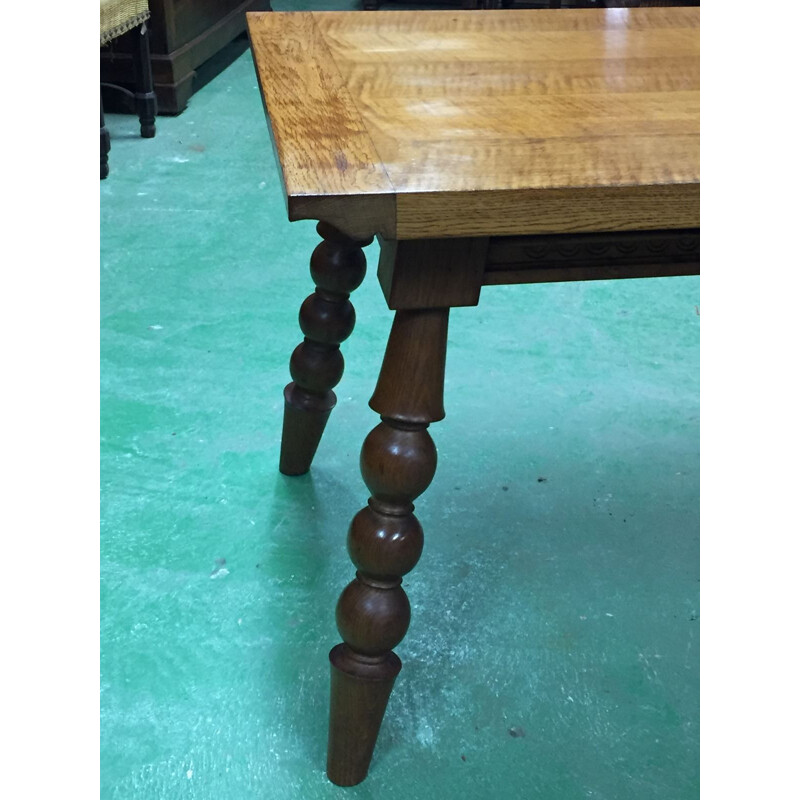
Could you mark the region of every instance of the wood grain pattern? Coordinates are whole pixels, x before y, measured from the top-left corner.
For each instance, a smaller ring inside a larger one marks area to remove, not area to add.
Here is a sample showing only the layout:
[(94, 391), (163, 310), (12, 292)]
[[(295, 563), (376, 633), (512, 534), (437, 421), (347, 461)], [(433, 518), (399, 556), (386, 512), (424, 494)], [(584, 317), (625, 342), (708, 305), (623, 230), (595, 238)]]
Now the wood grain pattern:
[(378, 278), (389, 308), (393, 310), (473, 306), (478, 305), (489, 243), (488, 237), (467, 237), (458, 239), (382, 240), (378, 270)]
[[(636, 9), (388, 12), (249, 15), (253, 48), (285, 178), (291, 213), (309, 216), (319, 213), (353, 236), (368, 232), (342, 226), (342, 217), (367, 214), (368, 218), (348, 223), (396, 239), (699, 227), (699, 10), (695, 8)], [(360, 194), (370, 199), (359, 208), (353, 198)], [(347, 153), (347, 161), (337, 167), (338, 153)]]
[(402, 578), (415, 566), (421, 555), (424, 537), (421, 525), (414, 514), (414, 500), (427, 489), (435, 473), (437, 453), (428, 429), (430, 423), (444, 418), (443, 395), (449, 309), (397, 310), (378, 381), (369, 405), (382, 419), (368, 435), (361, 450), (361, 474), (370, 492), (369, 504), (354, 517), (348, 533), (348, 550), (356, 570), (356, 578), (343, 591), (336, 608), (336, 623), (344, 642), (330, 652), (332, 675), (327, 774), (334, 783), (344, 786), (354, 785), (365, 778), (390, 691), (402, 664), (392, 650), (404, 637), (410, 622), (410, 603), (402, 587)]
[[(280, 164), (290, 220), (309, 218), (324, 220), (356, 239), (367, 237), (376, 232), (394, 236), (394, 190), (326, 44), (309, 12), (248, 14), (248, 26), (264, 103), (278, 160)], [(351, 220), (364, 220), (366, 229), (353, 231), (346, 222), (338, 224), (339, 209)]]
[[(694, 227), (699, 224), (700, 191), (699, 184), (624, 186), (502, 190), (481, 192), (420, 193), (401, 194), (397, 196), (398, 238), (409, 238), (535, 234), (664, 229)], [(447, 220), (447, 233), (441, 230), (443, 214)]]
[(291, 381), (284, 389), (285, 407), (279, 471), (287, 475), (301, 475), (308, 471), (337, 398), (333, 390), (343, 376), (344, 359), (339, 346), (352, 332), (355, 322), (355, 311), (348, 297), (362, 282), (366, 272), (366, 258), (361, 249), (371, 243), (371, 239), (355, 240), (350, 239), (328, 224), (320, 221), (316, 228), (323, 240), (314, 250), (311, 260), (311, 274), (317, 289), (301, 306), (299, 320), (304, 339), (295, 349), (290, 360)]

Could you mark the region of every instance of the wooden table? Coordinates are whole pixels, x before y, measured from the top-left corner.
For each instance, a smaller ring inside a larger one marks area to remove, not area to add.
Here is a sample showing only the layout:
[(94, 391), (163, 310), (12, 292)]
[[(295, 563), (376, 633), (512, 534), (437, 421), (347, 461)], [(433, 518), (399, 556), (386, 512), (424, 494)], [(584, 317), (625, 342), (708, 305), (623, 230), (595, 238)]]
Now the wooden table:
[(382, 419), (364, 441), (360, 468), (371, 497), (350, 525), (347, 548), (358, 573), (340, 597), (335, 618), (344, 642), (333, 648), (328, 775), (338, 785), (358, 784), (366, 774), (388, 698), (402, 663), (392, 651), (407, 632), (411, 611), (400, 581), (419, 560), (424, 536), (412, 502), (431, 484), (437, 453), (427, 427), (444, 417), (443, 386), (449, 308), (477, 305), (482, 285), (694, 274), (699, 271), (699, 10), (693, 7), (648, 9), (249, 14), (253, 52), (291, 220), (316, 219), (322, 240), (310, 259), (316, 291), (301, 304), (300, 325), (305, 338), (292, 354), (287, 388), (280, 469), (289, 476), (307, 472), (336, 398), (332, 390), (344, 372), (339, 346), (354, 329), (354, 311), (348, 297), (366, 275), (363, 249), (377, 234), (381, 247), (378, 275), (387, 303), (396, 313), (371, 406)]

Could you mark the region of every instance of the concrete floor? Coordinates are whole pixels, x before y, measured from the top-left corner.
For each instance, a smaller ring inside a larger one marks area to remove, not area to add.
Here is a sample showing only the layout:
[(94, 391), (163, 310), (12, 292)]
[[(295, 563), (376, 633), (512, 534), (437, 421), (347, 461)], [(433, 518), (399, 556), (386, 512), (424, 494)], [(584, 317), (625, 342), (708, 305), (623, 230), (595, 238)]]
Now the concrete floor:
[(288, 223), (250, 55), (246, 54), (193, 98), (184, 115), (159, 119), (156, 139), (140, 140), (135, 117), (109, 116), (111, 178), (101, 183), (102, 346), (101, 721), (102, 796), (108, 800), (296, 798), (642, 798), (679, 800), (699, 794), (699, 476), (699, 279), (689, 278), (485, 288), (480, 307), (452, 312), (446, 391), (447, 419), (431, 428), (441, 456), (435, 482), (417, 505), (427, 538), (422, 560), (406, 581), (414, 618), (398, 653), (404, 661), (367, 781), (351, 790), (335, 788), (324, 777), (329, 648), (339, 640), (332, 617), (336, 598), (353, 573), (344, 548), (346, 525), (367, 498), (358, 471), (359, 445), (378, 419), (367, 407), (391, 321), (375, 279), (377, 245), (368, 248), (369, 277), (354, 296), (357, 328), (343, 348), (347, 366), (334, 413), (310, 475), (289, 480), (277, 472), (282, 400), (289, 354), (299, 340), (297, 309), (312, 287), (306, 266), (318, 238), (312, 222)]

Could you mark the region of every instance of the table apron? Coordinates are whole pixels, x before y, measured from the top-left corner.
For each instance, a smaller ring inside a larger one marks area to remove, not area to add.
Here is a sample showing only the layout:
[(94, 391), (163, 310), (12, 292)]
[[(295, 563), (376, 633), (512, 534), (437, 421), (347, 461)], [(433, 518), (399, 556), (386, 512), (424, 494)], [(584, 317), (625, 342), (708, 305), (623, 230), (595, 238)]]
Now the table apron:
[(389, 309), (475, 306), (479, 302), (481, 286), (493, 285), (696, 275), (700, 270), (700, 228), (645, 231), (435, 239), (397, 241), (379, 238), (381, 246), (378, 275)]
[(700, 250), (700, 232), (697, 228), (655, 231), (500, 237), (490, 239), (484, 274), (482, 280), (484, 285), (657, 277), (699, 274)]

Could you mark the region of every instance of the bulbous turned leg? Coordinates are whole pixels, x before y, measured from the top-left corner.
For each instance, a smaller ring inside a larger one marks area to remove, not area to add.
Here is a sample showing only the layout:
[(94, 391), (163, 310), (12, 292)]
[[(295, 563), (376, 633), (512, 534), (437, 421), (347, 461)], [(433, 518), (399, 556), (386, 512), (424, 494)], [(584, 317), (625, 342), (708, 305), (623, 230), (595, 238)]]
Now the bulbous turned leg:
[(362, 283), (366, 270), (366, 258), (362, 251), (373, 239), (354, 241), (326, 223), (320, 222), (316, 228), (323, 240), (314, 250), (311, 260), (311, 274), (317, 289), (303, 303), (300, 310), (300, 326), (305, 338), (291, 355), (290, 370), (292, 381), (284, 389), (285, 405), (279, 470), (285, 475), (301, 475), (309, 470), (330, 413), (336, 402), (336, 397), (332, 389), (341, 381), (345, 362), (338, 346), (352, 333), (355, 322), (355, 312), (348, 295)]
[(435, 473), (437, 454), (428, 430), (429, 423), (444, 418), (442, 399), (449, 308), (415, 311), (397, 311), (379, 379), (370, 406), (381, 415), (381, 423), (366, 437), (361, 454), (361, 474), (371, 494), (367, 506), (354, 517), (348, 533), (348, 552), (357, 570), (356, 577), (343, 591), (336, 609), (336, 624), (344, 641), (330, 652), (332, 677), (327, 772), (331, 781), (342, 786), (354, 785), (365, 778), (391, 690), (402, 665), (392, 650), (404, 638), (410, 622), (410, 605), (401, 580), (418, 562), (423, 546), (423, 529), (413, 513), (413, 501), (428, 487)]

